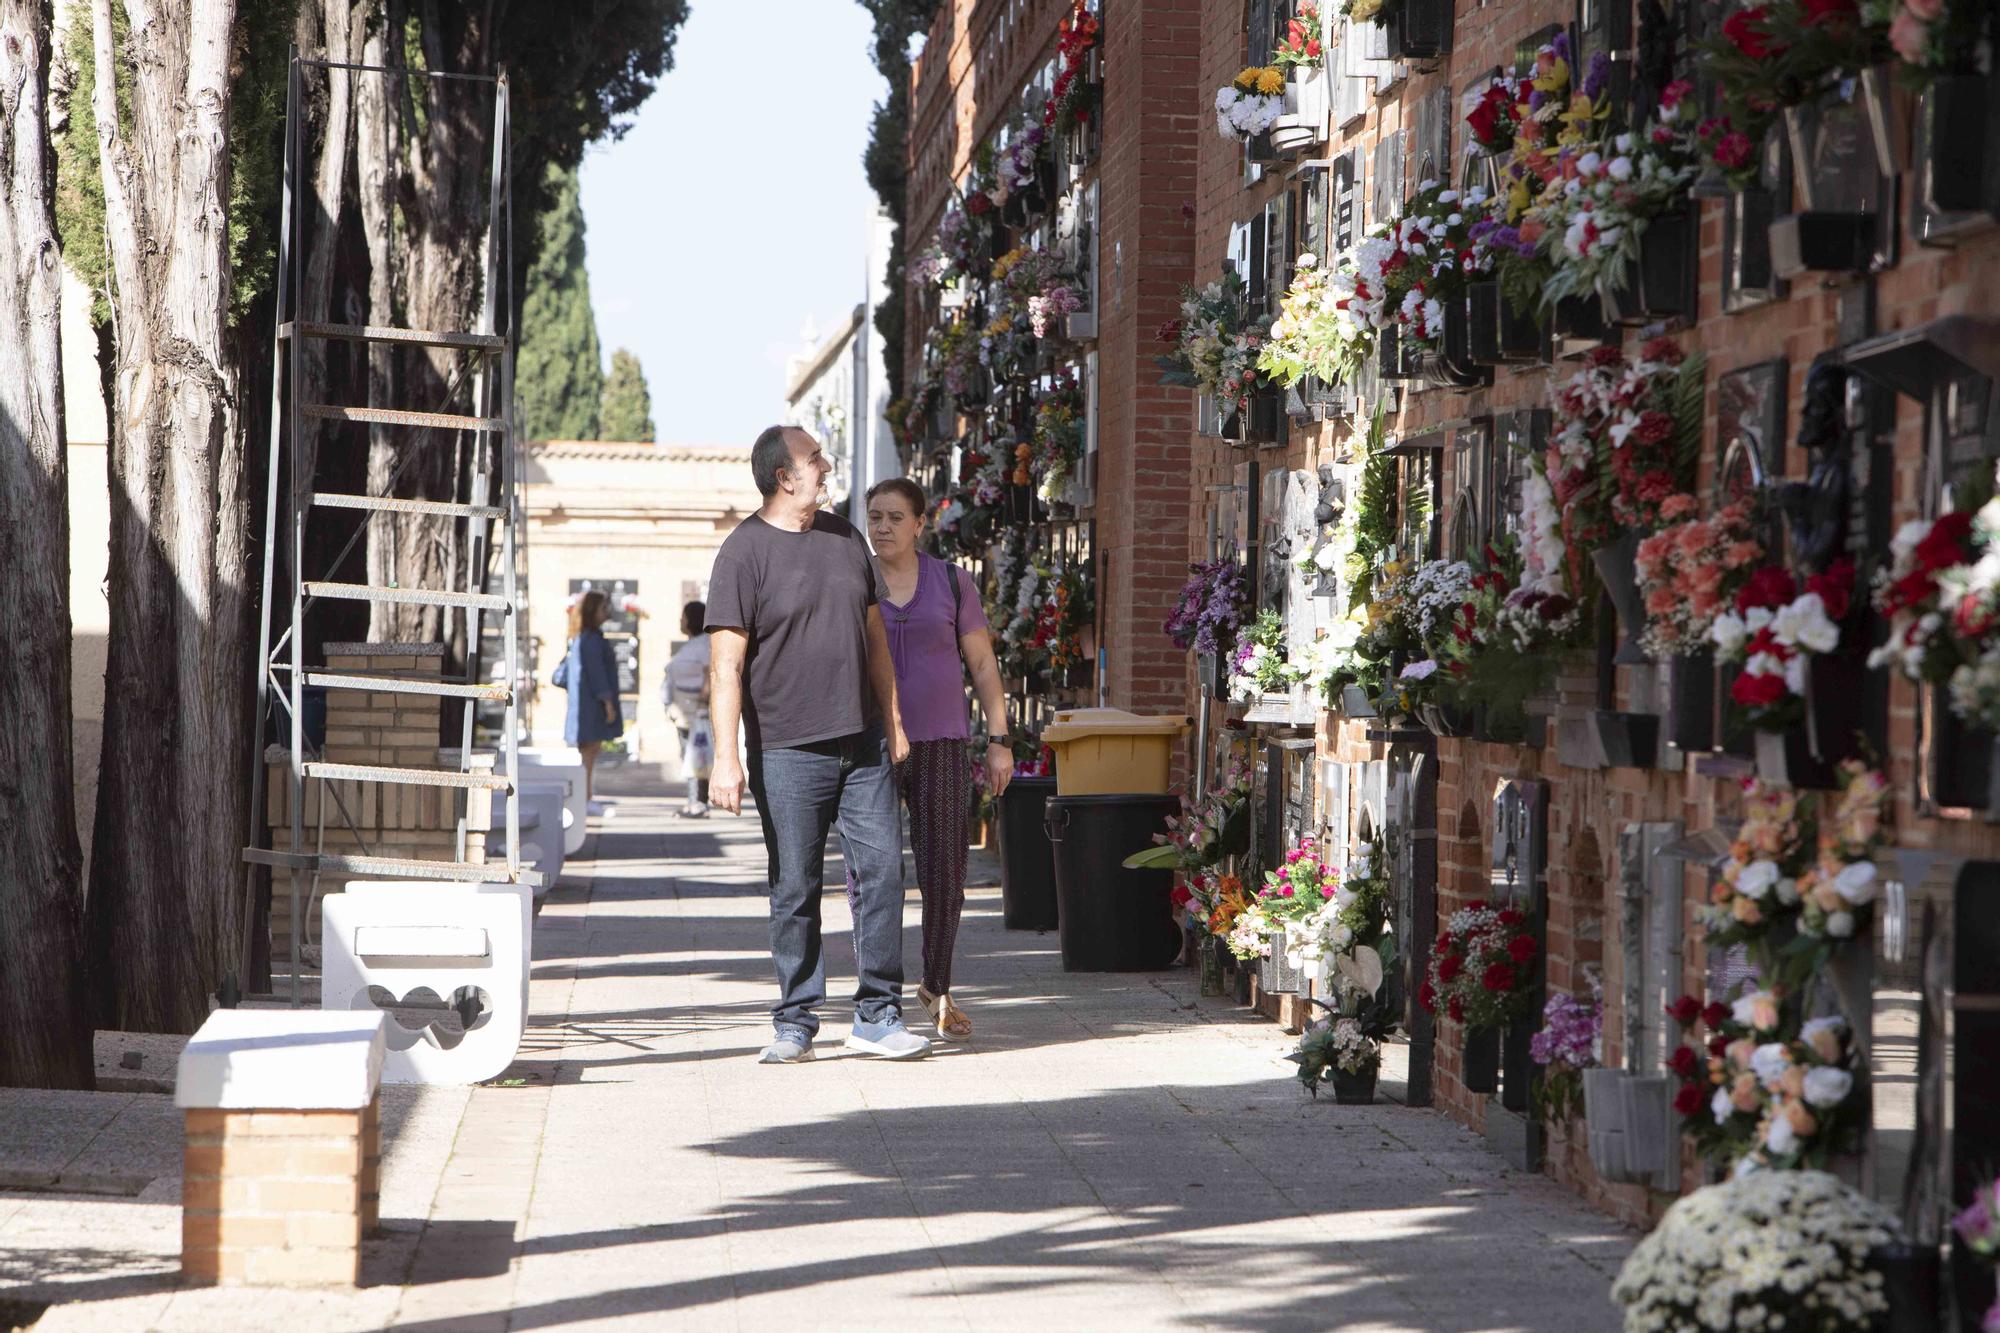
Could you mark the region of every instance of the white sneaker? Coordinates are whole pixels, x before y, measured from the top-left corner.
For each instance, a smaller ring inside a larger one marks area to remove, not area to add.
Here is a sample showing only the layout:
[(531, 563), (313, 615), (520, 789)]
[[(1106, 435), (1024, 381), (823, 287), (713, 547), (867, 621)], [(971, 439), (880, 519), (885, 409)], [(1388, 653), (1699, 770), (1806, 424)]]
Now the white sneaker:
[(704, 818), (708, 813), (708, 807), (703, 803), (696, 801), (685, 805), (680, 813), (682, 818), (697, 819)]
[(847, 1049), (891, 1060), (913, 1060), (925, 1058), (932, 1051), (929, 1040), (910, 1031), (899, 1020), (885, 1023), (854, 1022), (844, 1045)]

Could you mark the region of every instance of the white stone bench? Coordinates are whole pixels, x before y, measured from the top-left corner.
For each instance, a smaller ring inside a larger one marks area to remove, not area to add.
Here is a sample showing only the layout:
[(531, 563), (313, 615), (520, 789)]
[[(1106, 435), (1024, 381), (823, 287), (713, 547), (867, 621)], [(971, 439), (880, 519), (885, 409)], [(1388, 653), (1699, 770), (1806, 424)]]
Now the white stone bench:
[(519, 752), (520, 778), (536, 780), (562, 779), (570, 784), (565, 802), (564, 851), (566, 856), (573, 856), (580, 850), (587, 835), (588, 800), (585, 772), (580, 752), (572, 747), (523, 747)]
[(386, 1050), (384, 1014), (277, 1009), (224, 1009), (213, 1012), (183, 1050), (178, 1066), (174, 1103), (184, 1111), (182, 1273), (190, 1283), (292, 1286), (354, 1285), (359, 1278), (360, 1239), (376, 1230), (379, 1219), (380, 1131), (378, 1092)]

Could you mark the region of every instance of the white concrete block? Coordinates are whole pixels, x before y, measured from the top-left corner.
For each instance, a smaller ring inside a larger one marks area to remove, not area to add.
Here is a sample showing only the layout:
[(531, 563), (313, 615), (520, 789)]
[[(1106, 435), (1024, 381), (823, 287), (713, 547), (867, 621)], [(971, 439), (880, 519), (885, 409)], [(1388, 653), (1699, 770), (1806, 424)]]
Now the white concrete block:
[(174, 1104), (193, 1109), (283, 1109), (343, 1110), (364, 1108), (373, 1099), (383, 1076), (388, 1025), (385, 1014), (281, 1009), (218, 1009), (209, 1016), (179, 1056)]
[(524, 747), (519, 751), (520, 781), (561, 780), (569, 783), (563, 823), (565, 855), (575, 855), (581, 848), (587, 834), (587, 800), (586, 778), (580, 752), (572, 747)]
[[(327, 1010), (377, 1011), (369, 987), (379, 987), (396, 1001), (409, 1001), (413, 1012), (387, 1015), (381, 1080), (392, 1083), (466, 1084), (493, 1078), (509, 1066), (518, 1050), (527, 1015), (532, 898), (526, 885), (350, 882), (344, 891), (324, 898), (322, 1007)], [(481, 1011), (464, 1031), (452, 1011), (462, 994), (479, 994)], [(445, 952), (378, 953), (385, 941), (403, 948)], [(439, 1019), (415, 1028), (404, 1025), (427, 1012)], [(483, 946), (475, 953), (470, 940), (476, 934)]]

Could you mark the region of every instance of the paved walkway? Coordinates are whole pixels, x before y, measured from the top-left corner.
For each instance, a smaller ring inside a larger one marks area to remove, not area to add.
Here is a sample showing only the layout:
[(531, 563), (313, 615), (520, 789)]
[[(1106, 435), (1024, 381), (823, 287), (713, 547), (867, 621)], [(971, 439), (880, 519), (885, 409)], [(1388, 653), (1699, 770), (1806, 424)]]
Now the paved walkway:
[[(38, 1329), (530, 1329), (620, 1322), (631, 1328), (1312, 1328), (1600, 1333), (1617, 1325), (1606, 1291), (1631, 1238), (1543, 1179), (1514, 1175), (1440, 1114), (1390, 1105), (1354, 1109), (1305, 1099), (1281, 1057), (1290, 1043), (1275, 1027), (1195, 994), (1191, 975), (1065, 975), (1052, 938), (1003, 931), (995, 889), (974, 891), (961, 940), (959, 996), (979, 1029), (974, 1043), (911, 1066), (840, 1057), (845, 1006), (832, 1005), (814, 1066), (757, 1067), (771, 993), (755, 821), (674, 822), (668, 800), (629, 794), (538, 920), (531, 1034), (515, 1070), (495, 1084), (468, 1090), (395, 1090), (384, 1186), (389, 1235), (369, 1244), (363, 1290), (332, 1295), (175, 1289), (177, 1180), (163, 1179), (126, 1201), (0, 1193), (0, 1328), (7, 1296), (58, 1301)], [(826, 900), (835, 994), (851, 976), (844, 900)], [(910, 894), (908, 957), (917, 957), (915, 893)]]

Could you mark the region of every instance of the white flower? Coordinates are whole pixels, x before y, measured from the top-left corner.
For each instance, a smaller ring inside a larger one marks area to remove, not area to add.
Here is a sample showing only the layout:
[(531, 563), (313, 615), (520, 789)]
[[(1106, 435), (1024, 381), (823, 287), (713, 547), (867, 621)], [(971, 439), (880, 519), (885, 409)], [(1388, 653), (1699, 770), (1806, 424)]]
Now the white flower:
[(1843, 900), (1857, 906), (1865, 905), (1873, 901), (1877, 892), (1877, 868), (1872, 862), (1862, 861), (1845, 866), (1834, 878), (1833, 887)]
[(1726, 1123), (1734, 1110), (1728, 1090), (1723, 1088), (1717, 1088), (1711, 1099), (1710, 1108), (1715, 1122), (1719, 1125)]
[(1405, 666), (1400, 673), (1401, 679), (1421, 680), (1426, 679), (1435, 673), (1438, 668), (1438, 663), (1433, 659), (1424, 659)]
[(1785, 877), (1778, 880), (1776, 886), (1776, 893), (1780, 903), (1788, 906), (1796, 904), (1800, 898), (1796, 879), (1789, 877)]
[(1743, 619), (1732, 610), (1719, 615), (1710, 627), (1709, 638), (1726, 657), (1739, 649), (1748, 636), (1747, 628)]
[(1318, 261), (1315, 252), (1308, 250), (1300, 253), (1296, 261), (1297, 267), (1307, 269), (1315, 267)]
[(1852, 1076), (1844, 1070), (1830, 1067), (1818, 1067), (1808, 1071), (1804, 1077), (1803, 1097), (1809, 1105), (1822, 1108), (1835, 1105), (1845, 1099), (1851, 1089), (1853, 1082)]
[(1856, 920), (1851, 912), (1837, 911), (1827, 915), (1825, 926), (1828, 935), (1835, 938), (1850, 938), (1856, 929)]
[(1737, 1024), (1755, 1029), (1754, 1011), (1759, 1001), (1769, 1002), (1775, 999), (1769, 992), (1753, 991), (1740, 996), (1732, 1005), (1732, 1017)]
[(1818, 653), (1830, 652), (1838, 646), (1839, 630), (1827, 615), (1823, 601), (1818, 593), (1808, 592), (1777, 610), (1772, 621), (1772, 631), (1780, 642)]
[(1797, 1146), (1797, 1135), (1789, 1119), (1783, 1115), (1774, 1115), (1767, 1124), (1764, 1143), (1771, 1152), (1780, 1155), (1790, 1154)]
[(1779, 866), (1769, 860), (1759, 860), (1749, 863), (1738, 875), (1735, 885), (1736, 892), (1753, 899), (1762, 900), (1780, 878)]
[(1621, 182), (1628, 181), (1633, 173), (1633, 165), (1630, 157), (1621, 154), (1610, 161), (1606, 167), (1606, 172), (1613, 180)]
[(1846, 1027), (1845, 1021), (1838, 1017), (1829, 1016), (1807, 1020), (1802, 1026), (1800, 1039), (1810, 1043), (1822, 1031), (1843, 1032)]
[(1752, 1053), (1750, 1062), (1752, 1070), (1766, 1087), (1774, 1087), (1792, 1062), (1786, 1047), (1783, 1043), (1772, 1042), (1758, 1046)]
[(1584, 152), (1576, 161), (1576, 171), (1579, 176), (1587, 177), (1596, 175), (1602, 165), (1602, 157), (1596, 150)]

